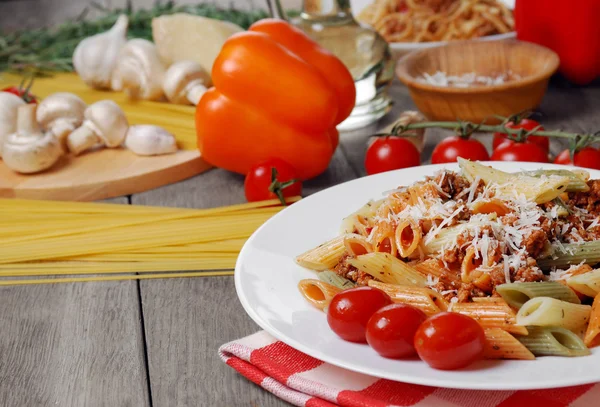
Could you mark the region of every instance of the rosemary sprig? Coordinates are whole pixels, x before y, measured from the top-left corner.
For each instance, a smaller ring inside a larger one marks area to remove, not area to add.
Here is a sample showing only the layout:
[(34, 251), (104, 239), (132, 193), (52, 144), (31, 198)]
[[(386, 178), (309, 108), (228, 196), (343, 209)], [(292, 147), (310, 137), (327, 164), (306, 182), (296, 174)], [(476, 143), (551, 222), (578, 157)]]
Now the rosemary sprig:
[(43, 75), (55, 72), (67, 72), (74, 71), (71, 60), (74, 49), (80, 41), (89, 36), (108, 30), (115, 22), (119, 15), (127, 14), (129, 18), (129, 25), (128, 36), (132, 38), (139, 38), (152, 39), (151, 20), (162, 15), (178, 13), (187, 13), (232, 22), (244, 28), (248, 28), (251, 24), (267, 16), (266, 10), (253, 10), (247, 11), (230, 8), (223, 8), (214, 4), (176, 5), (174, 0), (162, 3), (158, 2), (150, 9), (133, 10), (130, 1), (125, 8), (108, 10), (93, 2), (90, 7), (96, 9), (101, 15), (94, 19), (86, 19), (89, 9), (83, 12), (76, 20), (65, 23), (53, 28), (46, 28), (26, 30), (0, 35), (0, 72), (4, 71), (21, 73), (30, 72), (36, 75)]

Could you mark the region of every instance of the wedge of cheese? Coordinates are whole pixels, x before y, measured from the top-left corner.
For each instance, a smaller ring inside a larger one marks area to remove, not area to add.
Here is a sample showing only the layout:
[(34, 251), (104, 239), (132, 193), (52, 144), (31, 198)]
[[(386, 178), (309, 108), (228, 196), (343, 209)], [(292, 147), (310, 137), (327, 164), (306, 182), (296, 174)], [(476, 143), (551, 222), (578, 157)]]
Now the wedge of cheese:
[(191, 60), (200, 64), (209, 74), (212, 70), (212, 66), (224, 43), (230, 36), (244, 29), (232, 23), (184, 13), (177, 13), (172, 15), (165, 15), (152, 19), (152, 26), (153, 39), (160, 57), (164, 64), (168, 66), (175, 62), (186, 60)]

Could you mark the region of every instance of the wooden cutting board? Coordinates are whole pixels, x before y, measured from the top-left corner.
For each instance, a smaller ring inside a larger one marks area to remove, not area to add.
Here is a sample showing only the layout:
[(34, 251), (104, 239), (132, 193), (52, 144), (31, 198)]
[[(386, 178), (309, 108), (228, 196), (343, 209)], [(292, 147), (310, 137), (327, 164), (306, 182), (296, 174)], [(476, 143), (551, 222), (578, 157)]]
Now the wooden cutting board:
[[(196, 147), (196, 141), (194, 117), (195, 108), (191, 106), (175, 105), (167, 103), (129, 100), (124, 93), (94, 90), (86, 86), (76, 74), (56, 74), (54, 77), (36, 79), (32, 89), (33, 94), (41, 98), (57, 92), (69, 92), (77, 94), (88, 104), (107, 99), (113, 100), (123, 108), (131, 124), (148, 124), (159, 125), (174, 134), (181, 150), (175, 154), (152, 157), (140, 157), (124, 149), (102, 149), (90, 152), (77, 157), (66, 156), (48, 171), (37, 174), (27, 175), (18, 174), (9, 169), (0, 160), (0, 198), (16, 197), (21, 198), (84, 201), (96, 200), (137, 193), (186, 179), (209, 169), (210, 165), (203, 161)], [(0, 87), (18, 85), (21, 79), (11, 75), (0, 76)]]

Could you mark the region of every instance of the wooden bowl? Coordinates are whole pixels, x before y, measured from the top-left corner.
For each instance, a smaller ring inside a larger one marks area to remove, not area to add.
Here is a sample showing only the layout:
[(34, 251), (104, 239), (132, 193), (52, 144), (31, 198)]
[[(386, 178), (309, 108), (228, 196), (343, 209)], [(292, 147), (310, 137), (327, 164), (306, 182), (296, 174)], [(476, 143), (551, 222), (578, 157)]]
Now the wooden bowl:
[[(544, 47), (526, 42), (514, 40), (484, 42), (478, 41), (455, 42), (444, 46), (417, 51), (405, 56), (398, 61), (396, 72), (400, 80), (408, 87), (411, 97), (418, 108), (429, 120), (442, 121), (462, 120), (492, 124), (501, 122), (492, 115), (508, 116), (537, 107), (545, 94), (550, 76), (559, 68), (559, 55)], [(501, 84), (474, 86), (465, 88), (438, 86), (418, 81), (425, 73), (432, 75), (439, 71), (452, 75), (461, 75), (474, 72), (478, 75), (494, 77), (509, 72), (520, 76)]]

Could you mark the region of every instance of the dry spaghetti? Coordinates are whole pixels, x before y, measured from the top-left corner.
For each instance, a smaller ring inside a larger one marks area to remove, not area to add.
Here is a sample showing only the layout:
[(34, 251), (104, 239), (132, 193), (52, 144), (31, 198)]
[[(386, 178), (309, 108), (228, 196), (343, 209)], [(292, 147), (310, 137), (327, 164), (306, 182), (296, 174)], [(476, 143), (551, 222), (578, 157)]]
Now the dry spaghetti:
[[(88, 281), (119, 280), (225, 275), (232, 273), (239, 251), (248, 237), (264, 222), (282, 209), (277, 200), (208, 209), (186, 209), (91, 203), (18, 200), (0, 199), (0, 241), (0, 285), (40, 284), (45, 283)], [(23, 277), (48, 277), (26, 281)], [(64, 276), (94, 275), (90, 277), (66, 277)]]
[(420, 42), (464, 40), (513, 31), (514, 21), (512, 13), (504, 4), (497, 0), (375, 0), (372, 4), (366, 7), (358, 16), (359, 20), (374, 27), (388, 42)]

